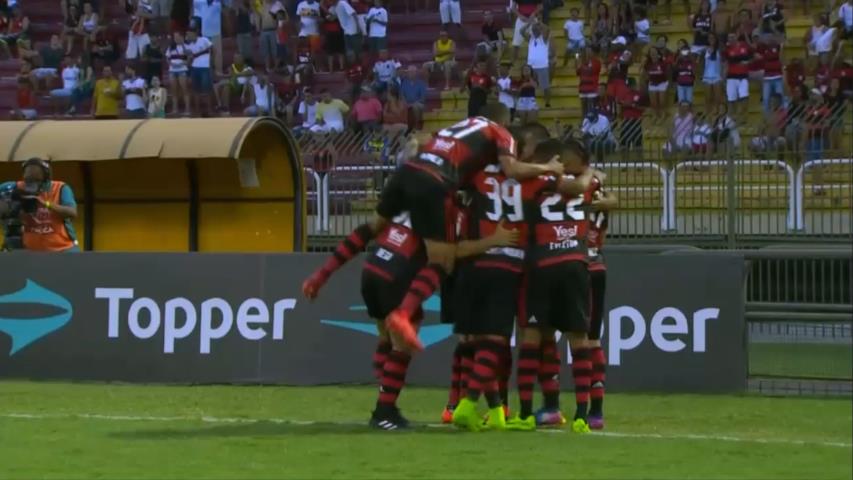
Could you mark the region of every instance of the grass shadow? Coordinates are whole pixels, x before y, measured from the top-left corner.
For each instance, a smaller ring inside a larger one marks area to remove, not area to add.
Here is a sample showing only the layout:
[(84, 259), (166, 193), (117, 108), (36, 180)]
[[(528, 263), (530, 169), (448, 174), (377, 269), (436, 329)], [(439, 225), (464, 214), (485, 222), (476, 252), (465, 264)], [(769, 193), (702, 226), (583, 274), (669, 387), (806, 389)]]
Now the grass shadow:
[[(378, 433), (378, 429), (370, 428), (366, 424), (323, 422), (279, 422), (259, 421), (257, 422), (228, 424), (222, 425), (207, 425), (196, 427), (159, 429), (127, 430), (108, 434), (115, 439), (134, 440), (191, 439), (198, 438), (223, 437), (246, 437), (318, 435), (360, 435)], [(390, 435), (423, 434), (440, 434), (457, 433), (456, 429), (439, 427), (426, 424), (413, 423), (411, 428), (397, 431), (385, 432)]]

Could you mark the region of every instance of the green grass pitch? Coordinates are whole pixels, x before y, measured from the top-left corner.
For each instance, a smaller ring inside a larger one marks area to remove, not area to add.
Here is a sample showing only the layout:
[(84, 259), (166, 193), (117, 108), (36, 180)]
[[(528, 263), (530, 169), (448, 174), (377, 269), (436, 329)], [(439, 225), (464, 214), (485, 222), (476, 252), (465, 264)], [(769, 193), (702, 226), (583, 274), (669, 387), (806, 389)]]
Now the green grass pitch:
[[(606, 397), (607, 434), (576, 435), (566, 430), (533, 433), (495, 432), (471, 434), (436, 425), (446, 394), (438, 389), (406, 389), (400, 405), (411, 420), (425, 424), (409, 432), (376, 432), (364, 427), (376, 395), (373, 387), (316, 387), (312, 388), (233, 386), (186, 387), (17, 382), (0, 381), (0, 478), (111, 478), (132, 479), (163, 478), (556, 478), (609, 479), (613, 478), (698, 479), (851, 479), (851, 436), (851, 399), (770, 398), (747, 396), (652, 395), (613, 395)], [(571, 393), (565, 394), (564, 404), (573, 402)]]

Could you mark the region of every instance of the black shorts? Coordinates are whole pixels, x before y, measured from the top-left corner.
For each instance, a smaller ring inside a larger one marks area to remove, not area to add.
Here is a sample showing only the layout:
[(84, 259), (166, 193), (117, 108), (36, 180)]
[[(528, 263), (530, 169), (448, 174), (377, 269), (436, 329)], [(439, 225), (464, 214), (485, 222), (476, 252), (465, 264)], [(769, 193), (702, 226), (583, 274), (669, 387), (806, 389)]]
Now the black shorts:
[(527, 309), (530, 316), (529, 322), (530, 326), (551, 327), (562, 332), (587, 333), (589, 329), (590, 279), (586, 263), (579, 261), (570, 261), (563, 263), (534, 269), (529, 273), (527, 299)]
[(403, 282), (390, 282), (383, 278), (367, 270), (363, 270), (361, 282), (361, 291), (363, 300), (367, 309), (368, 314), (372, 319), (383, 320), (395, 309), (400, 305), (409, 288), (409, 283)]
[(512, 335), (515, 319), (518, 312), (518, 295), (522, 278), (520, 274), (506, 270), (493, 268), (477, 268), (472, 265), (459, 266), (453, 292), (452, 306), (455, 323), (455, 333), (469, 335), (497, 335), (508, 337)]
[(599, 340), (601, 337), (601, 329), (603, 320), (605, 303), (606, 281), (606, 270), (600, 269), (598, 270), (592, 270), (589, 272), (590, 280), (591, 304), (590, 313), (590, 326), (588, 334), (588, 338), (592, 340)]
[(413, 232), (423, 239), (446, 242), (451, 242), (455, 240), (456, 221), (455, 192), (449, 184), (422, 170), (409, 164), (404, 164), (390, 178), (383, 189), (376, 211), (381, 216), (387, 219), (392, 219), (404, 212), (409, 212)]

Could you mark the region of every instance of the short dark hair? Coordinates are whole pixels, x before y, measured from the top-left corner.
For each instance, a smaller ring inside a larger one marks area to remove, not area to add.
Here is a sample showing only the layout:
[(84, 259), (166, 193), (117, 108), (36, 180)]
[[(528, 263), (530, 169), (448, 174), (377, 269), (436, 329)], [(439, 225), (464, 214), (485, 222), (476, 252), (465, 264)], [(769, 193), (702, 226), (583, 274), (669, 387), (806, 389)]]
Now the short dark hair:
[(547, 140), (551, 137), (550, 132), (543, 124), (536, 122), (526, 124), (522, 128), (522, 135), (530, 141), (537, 143)]
[(589, 154), (586, 148), (582, 142), (573, 138), (562, 140), (553, 138), (542, 141), (538, 144), (534, 153), (534, 158), (536, 163), (545, 163), (555, 156), (562, 157), (568, 154), (574, 154), (580, 157), (583, 165), (589, 165)]
[(505, 121), (509, 116), (509, 111), (505, 105), (497, 102), (490, 102), (480, 108), (477, 115), (483, 117), (496, 122)]

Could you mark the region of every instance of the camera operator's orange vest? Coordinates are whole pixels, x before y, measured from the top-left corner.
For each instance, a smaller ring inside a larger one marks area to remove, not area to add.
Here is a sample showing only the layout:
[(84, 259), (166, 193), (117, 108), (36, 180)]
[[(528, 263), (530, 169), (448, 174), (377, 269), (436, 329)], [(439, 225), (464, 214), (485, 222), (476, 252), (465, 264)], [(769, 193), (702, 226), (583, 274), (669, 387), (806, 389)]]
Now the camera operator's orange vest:
[[(40, 204), (34, 214), (23, 212), (21, 216), (23, 225), (23, 242), (26, 249), (32, 251), (65, 251), (77, 245), (71, 237), (66, 227), (65, 220), (59, 215), (49, 210)], [(43, 201), (58, 205), (60, 201), (61, 190), (65, 183), (58, 181), (52, 181), (48, 192), (39, 192), (39, 198)], [(24, 182), (18, 182), (18, 189), (24, 189)]]

